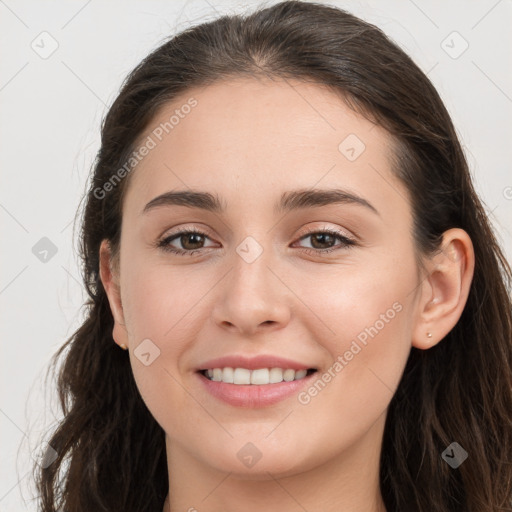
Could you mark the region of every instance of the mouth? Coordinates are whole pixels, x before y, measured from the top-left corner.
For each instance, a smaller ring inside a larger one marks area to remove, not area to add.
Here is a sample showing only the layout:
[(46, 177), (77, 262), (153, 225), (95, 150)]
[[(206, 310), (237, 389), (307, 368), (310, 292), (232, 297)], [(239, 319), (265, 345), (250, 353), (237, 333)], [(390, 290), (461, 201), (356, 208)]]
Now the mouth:
[(196, 372), (202, 386), (214, 399), (233, 407), (240, 408), (259, 408), (268, 407), (293, 397), (302, 389), (311, 384), (312, 380), (317, 372), (317, 368), (285, 368), (273, 366), (266, 368), (223, 367), (219, 366), (212, 368), (204, 368)]
[(276, 367), (252, 369), (237, 367), (238, 368), (226, 367), (220, 368), (218, 367), (199, 370), (200, 374), (210, 381), (215, 382), (220, 382), (228, 384), (241, 385), (262, 386), (272, 384), (278, 384), (284, 382), (290, 382), (302, 380), (316, 372), (316, 368), (302, 369), (297, 370), (290, 368), (282, 368)]

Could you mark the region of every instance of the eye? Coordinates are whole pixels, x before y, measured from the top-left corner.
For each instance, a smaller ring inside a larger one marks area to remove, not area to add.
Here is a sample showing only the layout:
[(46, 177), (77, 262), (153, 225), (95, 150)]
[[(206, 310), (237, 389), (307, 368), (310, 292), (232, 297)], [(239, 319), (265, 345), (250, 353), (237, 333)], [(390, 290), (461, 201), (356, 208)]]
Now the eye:
[[(203, 248), (199, 246), (205, 242), (201, 239), (209, 238), (207, 234), (195, 229), (184, 229), (179, 232), (164, 238), (157, 243), (158, 247), (167, 252), (174, 253), (180, 255), (191, 255)], [(170, 245), (170, 243), (176, 240), (181, 244), (184, 249), (175, 248)]]
[[(312, 241), (312, 248), (304, 248), (304, 252), (317, 255), (331, 252), (337, 250), (341, 250), (356, 245), (356, 241), (348, 237), (342, 232), (328, 228), (317, 229), (308, 232), (298, 240), (301, 241), (310, 238)], [(183, 229), (181, 231), (166, 237), (156, 243), (157, 247), (164, 251), (180, 255), (186, 255), (190, 256), (204, 248), (203, 244), (205, 239), (209, 238), (207, 234), (196, 229)], [(172, 247), (171, 243), (179, 242), (183, 248)], [(338, 246), (333, 245), (337, 239), (341, 242)]]
[[(304, 235), (299, 239), (302, 240), (311, 239), (312, 243), (312, 249), (306, 248), (305, 253), (316, 254), (323, 254), (332, 252), (332, 251), (345, 249), (357, 244), (354, 239), (349, 238), (342, 232), (328, 228), (317, 229), (319, 228), (310, 231), (305, 235)], [(337, 239), (341, 242), (338, 246), (333, 245)], [(328, 244), (327, 248), (323, 247)]]

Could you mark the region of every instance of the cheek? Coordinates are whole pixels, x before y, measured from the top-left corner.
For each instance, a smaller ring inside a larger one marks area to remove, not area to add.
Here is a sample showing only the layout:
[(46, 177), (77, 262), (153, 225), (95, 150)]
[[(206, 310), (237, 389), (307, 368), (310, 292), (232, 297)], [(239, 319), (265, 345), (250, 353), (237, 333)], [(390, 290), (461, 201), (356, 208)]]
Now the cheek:
[(318, 269), (289, 276), (289, 282), (293, 282), (294, 293), (301, 298), (306, 308), (297, 321), (308, 320), (307, 330), (320, 336), (318, 340), (334, 355), (347, 348), (346, 344), (356, 338), (363, 344), (374, 338), (397, 337), (397, 342), (405, 336), (412, 310), (413, 293), (417, 284), (416, 266), (413, 257), (395, 258), (391, 255), (387, 258), (383, 257), (367, 258), (363, 261), (352, 260), (345, 264), (325, 265)]
[(198, 303), (204, 291), (188, 284), (186, 279), (175, 270), (171, 271), (169, 267), (141, 263), (135, 271), (136, 265), (126, 269), (126, 279), (122, 286), (123, 309), (131, 347), (130, 354), (132, 370), (139, 391), (155, 419), (169, 431), (173, 423), (165, 419), (166, 411), (181, 410), (186, 406), (186, 395), (178, 383), (181, 379), (179, 366), (183, 354), (196, 337), (204, 321), (197, 317), (202, 308), (192, 306)]
[[(301, 436), (309, 437), (316, 449), (316, 459), (321, 460), (333, 453), (338, 453), (357, 443), (377, 422), (383, 422), (390, 402), (396, 390), (405, 367), (410, 349), (407, 305), (387, 300), (381, 296), (381, 300), (368, 301), (357, 317), (353, 315), (343, 316), (343, 309), (333, 320), (332, 324), (337, 333), (335, 341), (325, 339), (324, 346), (329, 352), (329, 361), (306, 389), (298, 395), (298, 406), (294, 413), (294, 421), (301, 426)], [(379, 317), (382, 311), (388, 323)]]
[[(131, 340), (135, 347), (143, 338), (149, 338), (167, 351), (172, 351), (179, 353), (182, 347), (179, 340), (191, 339), (195, 328), (200, 329), (200, 322), (197, 315), (201, 312), (200, 302), (212, 284), (203, 276), (200, 280), (194, 271), (174, 268), (160, 264), (151, 265), (147, 263), (141, 262), (137, 269), (126, 269), (126, 273), (130, 276), (123, 285), (123, 307)], [(173, 340), (172, 344), (167, 343), (169, 339)]]
[(297, 294), (307, 298), (307, 306), (314, 314), (303, 315), (302, 319), (307, 319), (306, 330), (314, 334), (315, 341), (321, 345), (326, 354), (326, 366), (318, 376), (318, 385), (303, 396), (303, 403), (315, 402), (319, 414), (330, 403), (334, 401), (342, 406), (338, 411), (346, 422), (347, 416), (355, 421), (362, 419), (361, 410), (367, 411), (367, 421), (386, 408), (399, 382), (411, 348), (412, 321), (414, 310), (414, 289), (416, 285), (416, 267), (413, 258), (400, 259), (400, 265), (380, 259), (370, 266), (328, 270), (329, 276), (316, 273), (307, 280), (302, 279)]

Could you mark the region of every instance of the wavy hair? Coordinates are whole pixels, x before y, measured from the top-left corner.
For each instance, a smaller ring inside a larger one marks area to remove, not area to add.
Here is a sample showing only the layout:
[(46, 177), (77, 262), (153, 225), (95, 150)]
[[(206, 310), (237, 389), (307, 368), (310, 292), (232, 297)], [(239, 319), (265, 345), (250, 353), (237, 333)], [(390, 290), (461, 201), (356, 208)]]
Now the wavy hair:
[[(226, 15), (182, 31), (154, 50), (130, 73), (104, 119), (101, 132), (101, 143), (85, 199), (80, 236), (83, 279), (88, 295), (84, 322), (55, 354), (49, 367), (54, 373), (64, 419), (51, 431), (48, 443), (59, 455), (49, 467), (34, 467), (41, 512), (161, 511), (168, 491), (168, 479), (164, 432), (147, 408), (137, 389), (127, 355), (112, 340), (113, 317), (99, 274), (99, 246), (107, 238), (115, 254), (119, 251), (123, 198), (130, 181), (130, 174), (100, 200), (97, 192), (128, 159), (139, 138), (162, 106), (195, 86), (206, 86), (230, 77), (297, 79), (328, 86), (357, 112), (385, 128), (396, 142), (394, 171), (410, 192), (414, 223), (414, 243), (419, 255), (428, 256), (439, 250), (443, 231), (453, 227), (463, 228), (473, 241), (476, 263), (469, 296), (460, 319), (445, 339), (429, 350), (412, 348), (398, 388), (389, 405), (380, 460), (380, 489), (388, 512), (494, 512), (512, 509), (512, 341), (511, 270), (494, 235), (484, 207), (474, 190), (465, 157), (448, 112), (432, 83), (412, 60), (377, 27), (335, 7), (311, 2), (286, 1), (243, 15)], [(469, 452), (469, 458), (457, 469), (451, 469), (440, 456), (444, 449), (455, 440)]]

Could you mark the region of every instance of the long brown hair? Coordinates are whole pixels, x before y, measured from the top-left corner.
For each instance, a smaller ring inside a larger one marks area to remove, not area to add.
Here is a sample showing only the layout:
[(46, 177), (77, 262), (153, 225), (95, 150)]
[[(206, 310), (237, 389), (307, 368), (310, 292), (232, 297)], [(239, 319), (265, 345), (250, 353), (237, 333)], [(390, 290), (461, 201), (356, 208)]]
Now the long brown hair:
[[(119, 249), (123, 198), (130, 179), (129, 175), (100, 199), (98, 192), (134, 151), (138, 139), (161, 106), (192, 88), (235, 76), (294, 78), (322, 84), (338, 92), (353, 109), (383, 126), (397, 141), (395, 172), (410, 192), (416, 250), (424, 256), (439, 250), (442, 232), (455, 226), (466, 230), (474, 244), (476, 266), (468, 300), (459, 322), (441, 343), (426, 351), (412, 348), (403, 376), (388, 409), (380, 463), (380, 488), (388, 511), (484, 512), (512, 510), (512, 313), (510, 298), (511, 270), (496, 240), (483, 207), (474, 190), (465, 158), (449, 115), (433, 85), (412, 60), (378, 28), (338, 8), (310, 2), (285, 1), (244, 16), (227, 16), (184, 30), (151, 53), (131, 72), (103, 122), (101, 142), (83, 212), (80, 242), (84, 282), (89, 296), (85, 321), (55, 355), (50, 369), (58, 375), (57, 385), (64, 417), (48, 441), (59, 457), (47, 467), (36, 466), (35, 475), (43, 512), (161, 511), (168, 489), (164, 433), (150, 413), (137, 390), (127, 355), (112, 340), (113, 317), (99, 275), (99, 249), (102, 239), (108, 239), (115, 252)], [(470, 454), (467, 460), (454, 470), (441, 457), (443, 450), (455, 440)], [(62, 357), (63, 363), (57, 373), (56, 364)]]

